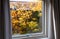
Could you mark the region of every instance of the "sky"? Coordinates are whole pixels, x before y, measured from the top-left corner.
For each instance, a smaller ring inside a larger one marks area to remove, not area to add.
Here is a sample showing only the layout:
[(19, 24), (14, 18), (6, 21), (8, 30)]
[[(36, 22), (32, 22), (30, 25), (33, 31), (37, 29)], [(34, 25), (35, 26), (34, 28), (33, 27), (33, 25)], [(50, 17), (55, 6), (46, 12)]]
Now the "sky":
[(12, 1), (22, 1), (33, 2), (38, 2), (40, 0), (9, 0)]

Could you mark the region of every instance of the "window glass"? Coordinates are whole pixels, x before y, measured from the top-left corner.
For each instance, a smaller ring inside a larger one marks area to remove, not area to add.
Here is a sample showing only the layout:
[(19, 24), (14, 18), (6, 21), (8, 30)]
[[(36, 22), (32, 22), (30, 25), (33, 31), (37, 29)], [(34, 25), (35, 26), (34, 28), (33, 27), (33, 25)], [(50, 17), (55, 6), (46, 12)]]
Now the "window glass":
[(37, 33), (41, 33), (42, 31), (42, 15), (43, 17), (42, 13), (43, 7), (42, 9), (43, 3), (42, 5), (42, 0), (11, 0), (10, 3), (10, 12), (11, 20), (12, 28), (12, 32), (13, 36), (15, 34), (24, 34)]

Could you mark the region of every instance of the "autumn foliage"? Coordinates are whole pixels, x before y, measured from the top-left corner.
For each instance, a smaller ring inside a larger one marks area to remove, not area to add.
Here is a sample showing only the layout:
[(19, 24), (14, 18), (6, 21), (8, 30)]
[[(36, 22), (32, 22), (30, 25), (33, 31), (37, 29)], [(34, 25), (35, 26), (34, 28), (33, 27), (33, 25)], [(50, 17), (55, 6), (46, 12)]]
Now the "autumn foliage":
[[(15, 10), (13, 9), (10, 10), (10, 13), (11, 13), (11, 24), (12, 24), (12, 32), (13, 34), (26, 34), (26, 33), (35, 33), (35, 32), (41, 32), (42, 31), (42, 28), (39, 20), (40, 20), (40, 17), (42, 17), (42, 2), (37, 2), (37, 3), (29, 3), (30, 5), (27, 7), (27, 4), (26, 4), (22, 7), (20, 6), (20, 2), (19, 3), (17, 3), (16, 8)], [(10, 8), (13, 6), (15, 6), (14, 4), (13, 5), (11, 4), (11, 7)], [(26, 9), (26, 7), (30, 9)], [(26, 10), (25, 10), (26, 9)]]

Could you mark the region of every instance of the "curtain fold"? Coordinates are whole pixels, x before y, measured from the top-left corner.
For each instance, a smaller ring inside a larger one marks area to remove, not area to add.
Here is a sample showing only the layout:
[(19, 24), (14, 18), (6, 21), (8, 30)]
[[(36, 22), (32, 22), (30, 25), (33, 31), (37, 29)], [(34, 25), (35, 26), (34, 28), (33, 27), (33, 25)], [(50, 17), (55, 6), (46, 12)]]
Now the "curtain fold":
[(9, 9), (9, 0), (1, 0), (0, 2), (1, 6), (0, 4), (1, 8), (0, 19), (0, 39), (11, 39), (12, 38), (11, 33), (11, 28), (10, 23), (9, 12), (10, 14)]
[(54, 0), (54, 13), (55, 19), (56, 31), (56, 39), (60, 39), (60, 25), (59, 20), (60, 22), (59, 17), (59, 7), (58, 9), (59, 5), (59, 0)]

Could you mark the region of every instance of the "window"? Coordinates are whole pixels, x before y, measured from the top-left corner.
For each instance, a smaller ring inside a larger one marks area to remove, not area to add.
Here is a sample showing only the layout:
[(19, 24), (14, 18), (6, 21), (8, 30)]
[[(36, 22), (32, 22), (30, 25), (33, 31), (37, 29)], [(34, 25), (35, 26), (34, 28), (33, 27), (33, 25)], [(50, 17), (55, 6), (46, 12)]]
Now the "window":
[(11, 26), (12, 30), (12, 37), (38, 37), (36, 36), (41, 37), (46, 37), (48, 34), (48, 22), (49, 24), (47, 17), (48, 19), (48, 13), (46, 11), (48, 10), (48, 6), (46, 10), (46, 6), (43, 0), (10, 0), (10, 14), (11, 20), (11, 24), (12, 28)]
[[(42, 25), (41, 28), (42, 28), (42, 31), (41, 32), (32, 32), (31, 33), (29, 32), (30, 33), (18, 34), (18, 33), (15, 33), (15, 34), (12, 33), (12, 37), (13, 39), (19, 39), (24, 37), (25, 38), (25, 37), (28, 37), (28, 39), (30, 39), (29, 37), (34, 37), (34, 38), (31, 39), (36, 39), (35, 37), (37, 37), (37, 39), (41, 39), (42, 36), (42, 39), (43, 39), (44, 36), (44, 39), (54, 39), (54, 36), (53, 36), (55, 33), (54, 33), (54, 30), (52, 29), (54, 27), (53, 24), (55, 24), (53, 23), (54, 17), (53, 17), (53, 12), (55, 12), (53, 11), (55, 9), (54, 6), (51, 3), (52, 3), (51, 0), (44, 0), (42, 1), (43, 4), (42, 4), (42, 7), (43, 9), (42, 9), (42, 16), (41, 17), (42, 17)], [(1, 13), (0, 14), (1, 16), (0, 17), (2, 18), (0, 20), (1, 21), (1, 24), (0, 24), (1, 26), (0, 26), (1, 28), (0, 29), (1, 31), (0, 31), (1, 33), (0, 34), (3, 34), (1, 35), (1, 38), (3, 37), (4, 39), (11, 39), (11, 33), (13, 30), (11, 31), (11, 28), (13, 29), (12, 27), (12, 18), (11, 15), (10, 15), (11, 13), (9, 11), (11, 11), (12, 9), (11, 10), (9, 10), (11, 8), (9, 7), (9, 0), (5, 0), (5, 1), (3, 0), (1, 3), (3, 4), (1, 6), (2, 6)], [(12, 2), (17, 0), (13, 0), (13, 1), (12, 0), (10, 2), (12, 1)], [(33, 1), (28, 1), (28, 2), (33, 2)], [(16, 7), (15, 8), (13, 8), (13, 10), (15, 9), (16, 10)], [(41, 20), (39, 20), (40, 22), (39, 23), (41, 22)], [(20, 3), (22, 0), (20, 0)], [(36, 3), (36, 1), (34, 1)], [(54, 9), (52, 9), (53, 7)], [(45, 38), (46, 36), (47, 38)], [(30, 10), (30, 9), (27, 9)], [(26, 0), (25, 1), (26, 2)], [(11, 20), (10, 19), (11, 18)], [(51, 18), (53, 18), (51, 19)], [(47, 35), (47, 34), (49, 34)], [(40, 37), (38, 38), (38, 37)], [(16, 4), (16, 3), (15, 4)], [(57, 7), (56, 7), (57, 8)], [(26, 10), (26, 9), (25, 9)], [(52, 11), (51, 10), (52, 10)], [(51, 12), (52, 12), (52, 13)], [(11, 23), (11, 24), (10, 24)], [(39, 26), (40, 26), (40, 25)], [(40, 27), (39, 27), (40, 28)], [(2, 30), (1, 30), (2, 29)], [(4, 35), (4, 36), (3, 36)]]

